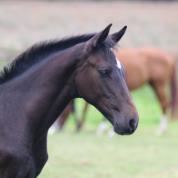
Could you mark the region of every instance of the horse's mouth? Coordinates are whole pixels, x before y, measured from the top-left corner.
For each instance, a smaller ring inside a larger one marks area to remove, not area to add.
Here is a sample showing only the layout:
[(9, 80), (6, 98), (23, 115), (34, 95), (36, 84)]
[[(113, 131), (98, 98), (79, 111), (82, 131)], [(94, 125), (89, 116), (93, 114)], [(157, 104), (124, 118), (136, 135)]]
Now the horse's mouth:
[(133, 134), (136, 129), (137, 126), (136, 126), (133, 128), (128, 125), (123, 124), (119, 124), (116, 120), (117, 120), (119, 119), (115, 119), (116, 117), (119, 118), (117, 117), (121, 118), (119, 120), (123, 120), (121, 119), (125, 120), (124, 119), (120, 112), (119, 113), (119, 109), (116, 107), (106, 107), (106, 106), (99, 109), (100, 108), (98, 108), (112, 125), (113, 125), (114, 131), (116, 133), (120, 135), (128, 135)]
[(122, 135), (130, 135), (134, 133), (138, 125), (138, 123), (133, 127), (127, 127), (125, 126), (121, 127), (117, 122), (113, 125), (114, 129), (114, 130), (117, 134)]

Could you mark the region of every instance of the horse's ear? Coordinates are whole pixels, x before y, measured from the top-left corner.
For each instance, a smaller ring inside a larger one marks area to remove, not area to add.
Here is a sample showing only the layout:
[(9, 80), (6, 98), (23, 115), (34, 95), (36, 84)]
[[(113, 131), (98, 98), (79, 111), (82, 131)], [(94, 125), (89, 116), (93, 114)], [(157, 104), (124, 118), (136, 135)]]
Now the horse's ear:
[(95, 34), (88, 42), (87, 40), (87, 51), (90, 51), (95, 48), (99, 45), (103, 43), (106, 39), (109, 33), (110, 29), (112, 25), (113, 24), (109, 24), (105, 29), (100, 32)]
[(114, 41), (112, 42), (117, 43), (122, 37), (124, 35), (127, 28), (127, 26), (124, 26), (122, 29), (115, 33), (111, 35), (110, 34), (110, 38)]

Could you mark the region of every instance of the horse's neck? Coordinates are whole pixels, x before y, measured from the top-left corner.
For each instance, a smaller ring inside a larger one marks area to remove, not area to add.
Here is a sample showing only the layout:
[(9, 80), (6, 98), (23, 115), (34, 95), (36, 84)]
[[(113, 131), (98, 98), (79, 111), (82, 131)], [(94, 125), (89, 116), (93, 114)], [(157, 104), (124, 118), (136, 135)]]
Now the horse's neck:
[(48, 113), (45, 117), (45, 118), (42, 119), (41, 123), (43, 123), (43, 129), (41, 126), (42, 132), (46, 132), (49, 128), (54, 122), (57, 118), (62, 112), (71, 100), (73, 98), (70, 96), (71, 88), (70, 86), (66, 86), (59, 94), (56, 98), (55, 102), (52, 105)]
[[(6, 88), (12, 89), (16, 96), (11, 96), (14, 97), (12, 100), (18, 100), (17, 104), (18, 105), (23, 108), (21, 112), (25, 112), (26, 117), (21, 119), (28, 120), (34, 129), (38, 130), (40, 128), (48, 128), (57, 117), (60, 114), (67, 104), (72, 98), (72, 93), (71, 91), (75, 90), (72, 87), (73, 72), (75, 71), (76, 62), (75, 56), (76, 56), (74, 51), (69, 51), (67, 55), (64, 53), (56, 53), (55, 55), (51, 55), (50, 58), (43, 61), (39, 64), (25, 73), (18, 77), (12, 81), (10, 81)], [(20, 102), (17, 97), (21, 95)]]
[(47, 62), (42, 68), (43, 68), (40, 73), (41, 77), (39, 84), (37, 88), (39, 87), (39, 92), (44, 90), (44, 94), (41, 95), (41, 101), (37, 101), (39, 102), (35, 104), (36, 111), (38, 107), (39, 109), (38, 105), (44, 102), (46, 105), (44, 104), (45, 109), (41, 109), (45, 111), (48, 111), (42, 116), (44, 117), (38, 117), (39, 120), (36, 122), (40, 123), (40, 128), (45, 130), (42, 131), (46, 131), (55, 120), (60, 114), (68, 103), (73, 97), (75, 95), (74, 92), (75, 90), (73, 84), (73, 80), (76, 64), (76, 60), (75, 55), (71, 55), (70, 52), (67, 55), (63, 54), (56, 55)]

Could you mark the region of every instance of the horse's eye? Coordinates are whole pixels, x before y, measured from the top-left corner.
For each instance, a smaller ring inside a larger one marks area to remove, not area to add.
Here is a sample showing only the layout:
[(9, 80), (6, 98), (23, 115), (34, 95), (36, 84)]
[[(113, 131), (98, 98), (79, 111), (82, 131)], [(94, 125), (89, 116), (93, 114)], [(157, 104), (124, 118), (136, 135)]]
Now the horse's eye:
[(109, 77), (111, 72), (111, 70), (105, 69), (101, 69), (103, 70), (99, 70), (100, 75), (103, 77)]

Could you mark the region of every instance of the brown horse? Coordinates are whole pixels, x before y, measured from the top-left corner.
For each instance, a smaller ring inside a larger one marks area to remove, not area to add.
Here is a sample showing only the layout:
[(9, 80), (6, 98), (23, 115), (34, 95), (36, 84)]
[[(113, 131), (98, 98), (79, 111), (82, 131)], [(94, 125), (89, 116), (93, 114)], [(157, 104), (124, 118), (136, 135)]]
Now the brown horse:
[[(165, 52), (155, 48), (139, 48), (137, 49), (123, 49), (118, 52), (117, 55), (125, 67), (126, 75), (126, 79), (129, 89), (132, 90), (136, 89), (142, 86), (143, 84), (148, 83), (150, 84), (159, 100), (162, 110), (163, 114), (167, 113), (169, 106), (171, 110), (171, 113), (172, 119), (175, 115), (178, 96), (177, 98), (176, 70), (176, 60), (170, 55)], [(170, 101), (168, 97), (166, 94), (165, 88), (169, 83), (170, 85), (171, 100)]]
[[(177, 91), (176, 76), (176, 61), (174, 57), (167, 53), (159, 49), (154, 48), (150, 47), (143, 48), (133, 48), (119, 49), (119, 51), (115, 51), (115, 53), (125, 68), (126, 81), (129, 89), (132, 91), (142, 86), (147, 82), (151, 87), (155, 93), (161, 106), (163, 115), (161, 118), (161, 122), (159, 131), (160, 133), (165, 131), (167, 126), (167, 115), (169, 110), (171, 110), (171, 118), (175, 118), (177, 105), (178, 101)], [(86, 103), (84, 107), (81, 119), (78, 123), (78, 129), (80, 129), (85, 121), (85, 117), (87, 110), (88, 104)], [(169, 85), (170, 89), (171, 99), (165, 90), (167, 85)]]
[[(154, 48), (149, 47), (145, 48), (131, 49), (122, 49), (116, 54), (119, 55), (121, 61), (124, 65), (126, 69), (126, 79), (129, 89), (132, 90), (136, 89), (140, 87), (145, 83), (149, 84), (155, 93), (157, 97), (161, 107), (163, 114), (161, 118), (160, 128), (158, 131), (159, 134), (163, 133), (167, 128), (167, 118), (169, 110), (171, 113), (170, 118), (175, 119), (176, 115), (176, 111), (178, 100), (176, 74), (176, 59), (169, 54), (161, 50)], [(166, 91), (166, 87), (168, 84), (170, 87), (170, 98)]]

